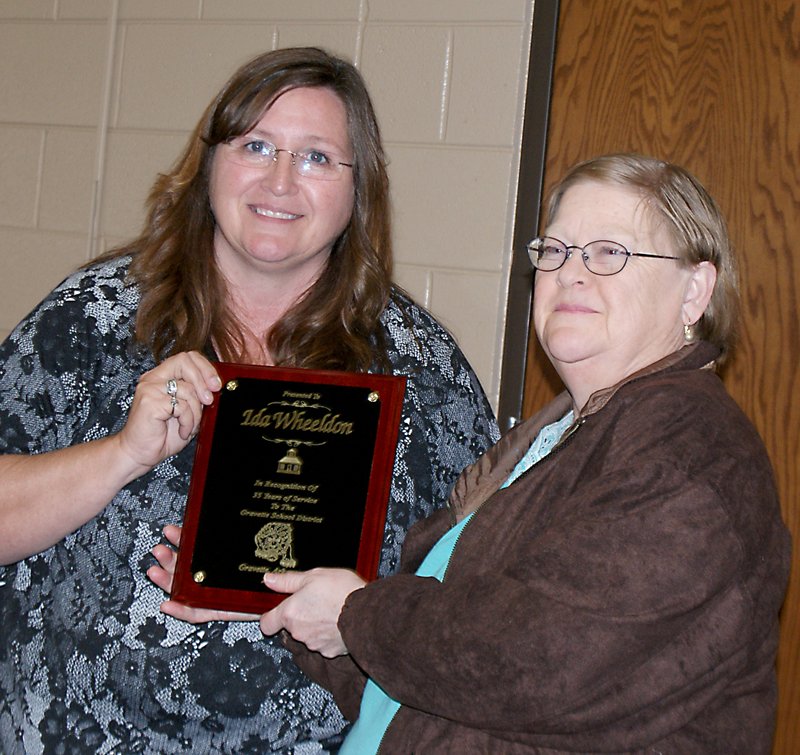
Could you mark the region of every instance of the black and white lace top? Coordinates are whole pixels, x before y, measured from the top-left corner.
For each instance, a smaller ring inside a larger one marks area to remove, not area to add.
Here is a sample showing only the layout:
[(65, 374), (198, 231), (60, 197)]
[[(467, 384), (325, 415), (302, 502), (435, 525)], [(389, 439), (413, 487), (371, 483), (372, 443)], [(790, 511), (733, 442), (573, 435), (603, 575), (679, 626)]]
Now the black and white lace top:
[[(337, 743), (346, 724), (330, 696), (303, 676), (279, 641), (263, 637), (256, 622), (186, 624), (158, 612), (164, 594), (146, 578), (145, 571), (154, 561), (149, 550), (162, 539), (163, 525), (182, 521), (194, 451), (193, 443), (120, 491), (104, 511), (52, 548), (0, 570), (0, 753), (205, 753), (324, 752)], [(139, 295), (126, 279), (128, 260), (124, 258), (74, 273), (45, 299), (0, 346), (0, 453), (41, 453), (115, 433), (123, 426), (140, 375), (156, 365), (148, 351), (132, 348), (131, 336)], [(451, 337), (428, 313), (398, 294), (383, 315), (393, 372), (408, 375), (380, 572), (385, 575), (396, 568), (404, 535), (411, 524), (443, 505), (457, 474), (497, 439), (497, 427), (479, 382)]]

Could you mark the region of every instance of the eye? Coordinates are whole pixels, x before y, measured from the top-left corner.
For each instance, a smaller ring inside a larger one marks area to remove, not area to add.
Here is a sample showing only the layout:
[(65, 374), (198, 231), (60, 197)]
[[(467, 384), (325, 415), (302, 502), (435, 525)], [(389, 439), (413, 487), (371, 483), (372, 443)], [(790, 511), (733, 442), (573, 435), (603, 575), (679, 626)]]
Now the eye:
[(627, 255), (627, 250), (622, 245), (607, 241), (602, 241), (598, 242), (594, 242), (594, 247), (593, 251), (595, 255), (600, 257), (605, 256), (614, 256)]
[(538, 247), (538, 254), (539, 258), (554, 258), (563, 256), (565, 250), (560, 245), (545, 241)]
[(241, 148), (244, 152), (256, 155), (267, 157), (274, 155), (274, 146), (270, 143), (259, 140), (246, 140), (241, 146)]
[(331, 163), (331, 159), (324, 153), (318, 150), (311, 150), (301, 153), (303, 160), (312, 164), (316, 167), (328, 167)]

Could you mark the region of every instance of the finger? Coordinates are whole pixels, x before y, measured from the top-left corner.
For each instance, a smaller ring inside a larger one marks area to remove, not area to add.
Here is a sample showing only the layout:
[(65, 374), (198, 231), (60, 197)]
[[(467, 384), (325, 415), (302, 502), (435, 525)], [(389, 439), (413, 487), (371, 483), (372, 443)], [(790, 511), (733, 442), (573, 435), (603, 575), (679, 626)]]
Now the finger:
[(171, 377), (166, 380), (154, 381), (150, 375), (147, 381), (147, 387), (163, 412), (162, 418), (166, 420), (172, 432), (176, 432), (183, 442), (187, 442), (198, 432), (203, 409), (203, 403), (197, 395), (194, 385), (181, 379)]
[(177, 560), (177, 555), (175, 549), (163, 544), (158, 544), (152, 548), (151, 552), (158, 562), (160, 567), (168, 571), (174, 571), (174, 567)]
[[(200, 379), (209, 391), (214, 392), (219, 391), (222, 386), (222, 382), (213, 364), (207, 358), (197, 351), (187, 352), (188, 358), (193, 368), (197, 371)], [(214, 396), (207, 396), (212, 402)]]
[(173, 378), (167, 379), (166, 388), (166, 392), (170, 401), (170, 416), (174, 416), (179, 401), (178, 396), (178, 381)]
[(255, 621), (260, 617), (256, 614), (250, 614), (195, 608), (190, 607), (174, 601), (168, 600), (161, 604), (160, 609), (163, 613), (185, 622), (194, 624), (205, 623), (212, 621)]
[(200, 352), (186, 352), (171, 357), (160, 364), (155, 370), (151, 371), (153, 379), (164, 380), (165, 386), (168, 380), (173, 379), (178, 382), (178, 397), (184, 399), (194, 395), (202, 403), (208, 405), (213, 402), (213, 393), (221, 389), (221, 381), (213, 365)]
[(296, 592), (303, 587), (307, 580), (307, 573), (299, 571), (288, 571), (281, 573), (265, 573), (263, 580), (264, 584), (270, 589), (276, 592), (287, 594), (291, 594)]
[(262, 615), (259, 621), (259, 625), (262, 632), (265, 636), (272, 636), (286, 628), (284, 623), (283, 604), (279, 604), (277, 607)]
[(221, 381), (214, 366), (199, 352), (185, 352), (170, 357), (142, 376), (140, 382), (150, 386), (162, 395), (173, 396), (179, 400), (188, 401), (194, 400), (201, 404), (210, 405), (213, 401), (213, 393), (221, 389)]
[(175, 525), (166, 525), (163, 529), (163, 534), (172, 545), (176, 547), (179, 547), (182, 531), (182, 527)]
[(178, 423), (178, 431), (179, 435), (184, 441), (188, 440), (198, 432), (202, 414), (198, 407), (196, 411), (190, 400), (182, 401), (179, 399), (176, 404), (172, 405), (170, 409), (170, 418), (175, 418)]
[(151, 566), (146, 573), (148, 578), (157, 586), (167, 593), (171, 591), (173, 576), (172, 572), (160, 566)]

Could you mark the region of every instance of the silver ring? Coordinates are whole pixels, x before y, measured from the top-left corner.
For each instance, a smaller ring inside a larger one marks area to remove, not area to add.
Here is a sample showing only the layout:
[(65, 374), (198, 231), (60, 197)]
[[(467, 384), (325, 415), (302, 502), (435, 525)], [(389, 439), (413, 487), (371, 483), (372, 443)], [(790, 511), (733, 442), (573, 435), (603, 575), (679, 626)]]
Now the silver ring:
[(166, 384), (166, 393), (174, 400), (177, 394), (178, 388), (176, 379), (169, 379)]
[(171, 407), (170, 416), (174, 416), (175, 410), (176, 405), (177, 407), (178, 401), (178, 400), (176, 396), (172, 395), (170, 395), (171, 403)]

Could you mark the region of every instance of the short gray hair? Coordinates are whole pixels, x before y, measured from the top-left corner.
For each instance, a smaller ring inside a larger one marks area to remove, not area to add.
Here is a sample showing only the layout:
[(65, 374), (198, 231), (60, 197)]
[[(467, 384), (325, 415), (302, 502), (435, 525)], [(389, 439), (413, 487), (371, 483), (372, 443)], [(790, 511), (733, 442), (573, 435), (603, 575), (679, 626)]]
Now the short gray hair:
[(736, 342), (739, 326), (739, 297), (737, 264), (728, 233), (726, 222), (716, 203), (696, 177), (680, 166), (651, 157), (629, 153), (618, 153), (596, 157), (577, 164), (551, 189), (545, 209), (545, 225), (549, 224), (556, 215), (561, 199), (568, 188), (584, 181), (596, 181), (627, 187), (639, 193), (655, 218), (661, 220), (678, 253), (687, 265), (695, 265), (703, 261), (711, 262), (717, 270), (717, 279), (711, 299), (704, 313), (695, 326), (696, 335), (717, 345), (722, 350), (718, 364), (726, 358)]

